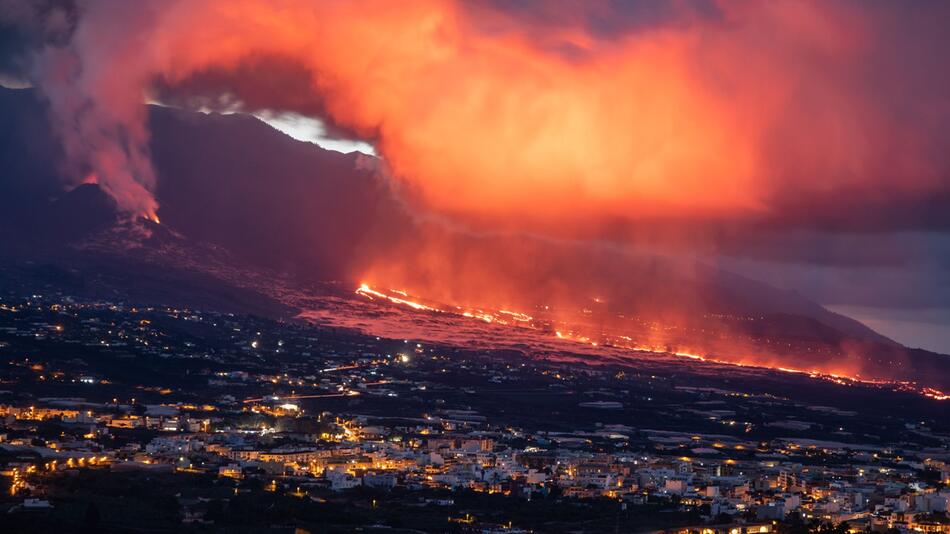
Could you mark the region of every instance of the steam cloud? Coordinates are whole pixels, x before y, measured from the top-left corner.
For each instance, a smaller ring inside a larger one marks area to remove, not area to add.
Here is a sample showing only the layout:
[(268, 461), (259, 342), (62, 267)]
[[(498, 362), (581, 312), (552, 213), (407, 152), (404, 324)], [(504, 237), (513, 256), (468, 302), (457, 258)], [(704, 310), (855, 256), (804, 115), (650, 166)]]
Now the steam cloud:
[(870, 198), (929, 195), (947, 189), (947, 155), (939, 141), (948, 131), (947, 75), (933, 75), (933, 49), (949, 10), (939, 6), (894, 14), (894, 4), (765, 2), (721, 2), (703, 10), (678, 4), (645, 9), (641, 3), (571, 2), (535, 15), (488, 1), (468, 3), (445, 0), (313, 2), (308, 0), (93, 0), (77, 3), (75, 26), (66, 38), (49, 42), (35, 58), (33, 78), (51, 102), (51, 115), (76, 181), (94, 179), (129, 213), (150, 216), (157, 210), (143, 101), (154, 96), (186, 105), (200, 103), (318, 114), (338, 128), (374, 142), (393, 174), (419, 204), (440, 212), (494, 220), (513, 217), (549, 220), (691, 215), (757, 216), (787, 209), (816, 194), (855, 190)]

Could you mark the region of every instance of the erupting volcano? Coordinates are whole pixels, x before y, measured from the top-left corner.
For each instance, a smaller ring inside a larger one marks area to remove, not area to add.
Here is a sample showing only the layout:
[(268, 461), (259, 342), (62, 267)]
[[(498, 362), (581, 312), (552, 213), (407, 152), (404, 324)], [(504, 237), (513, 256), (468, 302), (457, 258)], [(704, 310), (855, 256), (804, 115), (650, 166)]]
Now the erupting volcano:
[(950, 524), (950, 108), (950, 2), (669, 0), (0, 0), (0, 471), (2, 524), (13, 531), (577, 532), (754, 533), (942, 531)]
[[(947, 340), (948, 160), (950, 78), (930, 50), (943, 49), (948, 9), (914, 10), (887, 4), (645, 3), (569, 2), (564, 6), (515, 7), (502, 2), (441, 0), (324, 2), (243, 0), (38, 2), (1, 0), (0, 23), (10, 29), (11, 60), (0, 61), (1, 74), (22, 89), (3, 89), (3, 174), (0, 234), (13, 257), (70, 255), (74, 250), (174, 256), (184, 267), (205, 271), (255, 273), (240, 284), (305, 313), (320, 313), (296, 297), (312, 284), (365, 282), (350, 299), (483, 324), (606, 352), (661, 353), (695, 359), (948, 389)], [(365, 151), (344, 154), (321, 148), (320, 143)], [(835, 310), (854, 310), (874, 329)]]

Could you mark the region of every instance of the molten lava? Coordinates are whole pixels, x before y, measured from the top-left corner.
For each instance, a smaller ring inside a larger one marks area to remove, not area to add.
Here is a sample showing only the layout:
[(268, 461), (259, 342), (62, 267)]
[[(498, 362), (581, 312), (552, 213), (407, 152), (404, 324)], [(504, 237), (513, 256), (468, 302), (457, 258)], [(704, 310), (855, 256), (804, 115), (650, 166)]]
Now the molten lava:
[[(356, 293), (371, 299), (377, 298), (387, 300), (395, 304), (404, 305), (416, 310), (430, 311), (435, 312), (441, 312), (442, 310), (403, 298), (394, 297), (375, 290), (366, 284), (361, 284)], [(397, 292), (397, 293), (405, 295), (405, 292)]]
[[(923, 387), (911, 381), (877, 379), (835, 369), (833, 364), (810, 369), (802, 369), (776, 364), (773, 357), (744, 355), (715, 356), (699, 348), (688, 349), (674, 348), (669, 345), (645, 343), (637, 340), (634, 336), (610, 332), (602, 327), (596, 336), (586, 333), (590, 327), (581, 321), (574, 322), (564, 319), (565, 314), (559, 314), (557, 318), (528, 315), (524, 312), (445, 305), (419, 298), (411, 297), (406, 290), (379, 290), (363, 282), (354, 293), (372, 300), (387, 303), (417, 311), (446, 314), (472, 319), (495, 325), (550, 335), (552, 339), (573, 343), (577, 343), (594, 348), (615, 349), (641, 354), (655, 354), (730, 366), (766, 368), (785, 373), (803, 374), (843, 386), (850, 386), (859, 384), (880, 386), (902, 391), (912, 391), (936, 400), (950, 400), (950, 395), (932, 387)], [(582, 318), (591, 314), (591, 310), (582, 307), (577, 316)], [(652, 330), (665, 330), (663, 325), (652, 323)], [(548, 311), (550, 306), (542, 306), (542, 311)]]

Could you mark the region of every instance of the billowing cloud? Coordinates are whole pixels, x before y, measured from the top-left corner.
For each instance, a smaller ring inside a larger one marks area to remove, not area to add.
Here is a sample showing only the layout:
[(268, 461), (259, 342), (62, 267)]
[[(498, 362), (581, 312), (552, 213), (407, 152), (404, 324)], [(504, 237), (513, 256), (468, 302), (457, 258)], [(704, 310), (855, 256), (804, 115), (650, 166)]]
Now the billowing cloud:
[(21, 85), (27, 79), (35, 50), (47, 44), (64, 45), (67, 41), (76, 22), (74, 4), (69, 0), (1, 0), (0, 5), (0, 81), (12, 85)]
[(372, 141), (411, 202), (426, 208), (479, 221), (554, 224), (651, 218), (809, 218), (807, 198), (827, 203), (857, 191), (872, 204), (892, 198), (923, 199), (947, 192), (949, 155), (941, 144), (949, 125), (948, 76), (938, 71), (949, 9), (940, 4), (715, 2), (657, 7), (654, 3), (572, 2), (558, 10), (489, 1), (466, 3), (444, 0), (317, 2), (301, 0), (182, 0), (129, 2), (103, 0), (78, 3), (78, 22), (67, 43), (48, 43), (36, 60), (34, 78), (51, 101), (51, 112), (78, 180), (95, 179), (130, 213), (151, 214), (157, 209), (142, 101), (147, 97), (317, 115), (347, 135)]

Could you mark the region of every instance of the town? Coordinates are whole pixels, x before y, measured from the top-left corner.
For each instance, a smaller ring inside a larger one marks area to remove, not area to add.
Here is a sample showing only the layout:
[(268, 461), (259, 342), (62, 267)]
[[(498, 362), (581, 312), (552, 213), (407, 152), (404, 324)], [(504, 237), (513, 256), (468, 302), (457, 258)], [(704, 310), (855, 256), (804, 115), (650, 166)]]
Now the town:
[(96, 526), (105, 530), (145, 523), (170, 530), (203, 532), (222, 527), (269, 531), (411, 530), (433, 532), (695, 532), (699, 533), (804, 532), (835, 528), (843, 532), (950, 532), (950, 422), (943, 402), (909, 392), (858, 384), (842, 385), (806, 376), (778, 376), (770, 370), (728, 368), (703, 362), (586, 365), (530, 351), (496, 350), (375, 337), (358, 331), (226, 313), (77, 300), (59, 294), (25, 295), (12, 292), (0, 298), (0, 478), (6, 486), (0, 505), (5, 523), (16, 528)]

